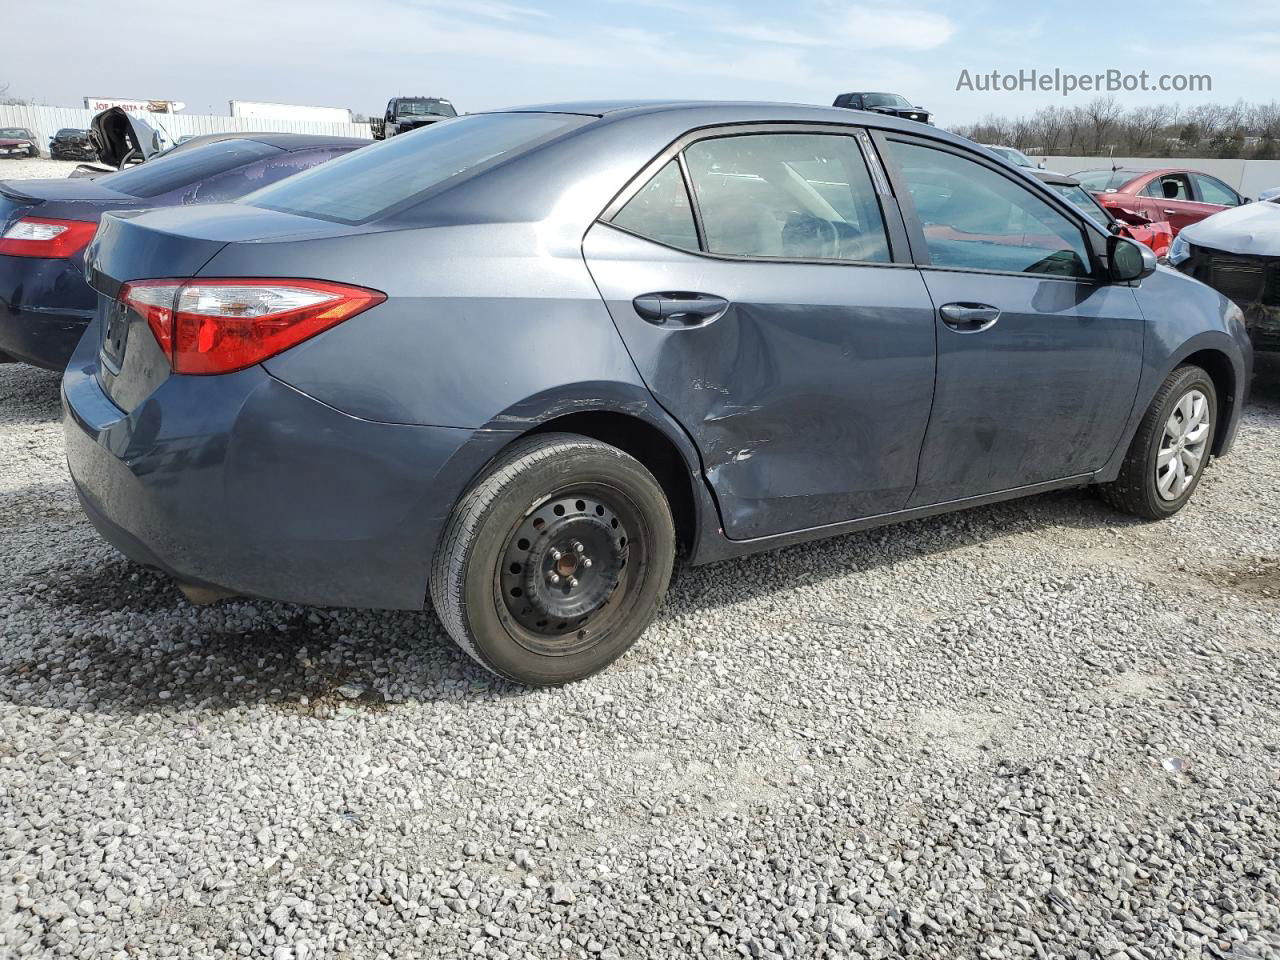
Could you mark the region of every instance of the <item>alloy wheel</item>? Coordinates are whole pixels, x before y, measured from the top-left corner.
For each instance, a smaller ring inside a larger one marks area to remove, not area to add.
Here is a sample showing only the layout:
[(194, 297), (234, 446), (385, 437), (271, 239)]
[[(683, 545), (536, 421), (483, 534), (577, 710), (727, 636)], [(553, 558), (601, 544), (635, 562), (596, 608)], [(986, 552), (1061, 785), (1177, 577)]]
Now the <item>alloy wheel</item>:
[(1161, 498), (1172, 502), (1183, 496), (1195, 480), (1204, 465), (1211, 426), (1209, 416), (1210, 405), (1207, 396), (1199, 389), (1192, 389), (1181, 397), (1166, 421), (1156, 461), (1156, 488)]

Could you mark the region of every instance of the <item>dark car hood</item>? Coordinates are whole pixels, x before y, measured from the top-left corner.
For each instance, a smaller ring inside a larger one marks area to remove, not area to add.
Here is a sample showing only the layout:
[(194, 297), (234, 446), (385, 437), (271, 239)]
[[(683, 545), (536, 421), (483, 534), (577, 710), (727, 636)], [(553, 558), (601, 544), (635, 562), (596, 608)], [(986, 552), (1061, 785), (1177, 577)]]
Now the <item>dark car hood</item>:
[(161, 138), (157, 131), (143, 120), (118, 107), (112, 107), (94, 116), (91, 122), (90, 139), (97, 152), (102, 163), (118, 168), (127, 157), (134, 154), (144, 161), (162, 150)]

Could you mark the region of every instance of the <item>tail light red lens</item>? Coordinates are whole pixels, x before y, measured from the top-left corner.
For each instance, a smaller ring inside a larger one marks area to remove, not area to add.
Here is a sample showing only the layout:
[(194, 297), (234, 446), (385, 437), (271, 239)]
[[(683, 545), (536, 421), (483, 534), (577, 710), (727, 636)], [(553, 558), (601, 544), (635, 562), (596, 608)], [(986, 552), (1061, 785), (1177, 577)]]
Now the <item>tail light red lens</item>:
[(67, 259), (85, 248), (93, 237), (98, 226), (97, 222), (35, 217), (24, 217), (12, 224), (0, 238), (0, 254), (15, 256), (54, 259)]
[(363, 288), (316, 280), (199, 278), (186, 281), (152, 280), (130, 283), (121, 290), (120, 299), (145, 318), (157, 342), (168, 357), (175, 373), (204, 375), (229, 373), (260, 363), (387, 299), (383, 293)]

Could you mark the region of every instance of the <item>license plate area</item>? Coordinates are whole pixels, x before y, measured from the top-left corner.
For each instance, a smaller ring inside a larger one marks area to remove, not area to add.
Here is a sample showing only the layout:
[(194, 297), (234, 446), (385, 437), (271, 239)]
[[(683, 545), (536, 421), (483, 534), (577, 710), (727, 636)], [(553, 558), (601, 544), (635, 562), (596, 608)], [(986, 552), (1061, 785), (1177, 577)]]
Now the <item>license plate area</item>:
[(100, 353), (105, 366), (114, 374), (118, 375), (123, 364), (127, 348), (130, 324), (129, 309), (122, 301), (115, 301), (108, 310)]

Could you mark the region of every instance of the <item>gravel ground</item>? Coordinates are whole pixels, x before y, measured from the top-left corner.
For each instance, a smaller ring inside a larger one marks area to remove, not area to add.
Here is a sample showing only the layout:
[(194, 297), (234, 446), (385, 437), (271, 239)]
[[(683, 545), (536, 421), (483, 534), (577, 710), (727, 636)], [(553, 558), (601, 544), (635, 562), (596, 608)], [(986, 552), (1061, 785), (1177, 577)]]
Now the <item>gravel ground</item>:
[(1125, 958), (1280, 957), (1280, 363), (1266, 363), (1234, 455), (1213, 466), (1188, 510), (1164, 524), (1136, 524), (1079, 491), (1049, 495), (679, 573), (666, 607), (640, 645), (605, 674), (567, 689), (531, 692), (494, 680), (455, 648), (430, 614), (319, 611), (254, 601), (192, 608), (163, 577), (129, 564), (102, 543), (80, 514), (64, 470), (56, 376), (10, 364), (0, 374), (0, 956), (321, 958), (326, 957), (934, 957)]
[(11, 179), (52, 178), (68, 176), (83, 161), (74, 161), (26, 158), (22, 159), (0, 159), (0, 180)]

